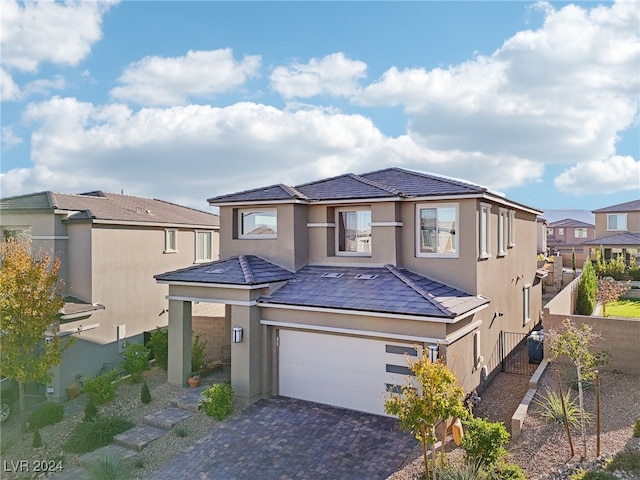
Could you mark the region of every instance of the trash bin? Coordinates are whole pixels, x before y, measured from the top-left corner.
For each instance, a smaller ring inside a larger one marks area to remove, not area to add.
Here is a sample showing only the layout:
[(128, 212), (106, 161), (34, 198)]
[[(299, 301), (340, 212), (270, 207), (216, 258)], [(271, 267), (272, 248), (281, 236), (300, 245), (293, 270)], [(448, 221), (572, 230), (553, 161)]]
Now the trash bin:
[(528, 338), (528, 349), (529, 363), (541, 363), (544, 357), (544, 350), (543, 346), (544, 342), (544, 330), (533, 330)]

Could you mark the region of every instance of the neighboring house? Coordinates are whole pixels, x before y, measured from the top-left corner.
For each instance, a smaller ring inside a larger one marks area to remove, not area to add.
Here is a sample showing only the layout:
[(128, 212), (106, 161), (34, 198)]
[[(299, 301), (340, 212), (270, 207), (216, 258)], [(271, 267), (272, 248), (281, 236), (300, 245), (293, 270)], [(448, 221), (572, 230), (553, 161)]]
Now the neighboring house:
[(237, 395), (250, 402), (269, 395), (283, 395), (382, 415), (384, 392), (404, 383), (407, 370), (406, 355), (417, 355), (414, 346), (427, 350), (432, 358), (444, 358), (468, 393), (475, 388), (500, 364), (495, 362), (501, 330), (526, 335), (541, 318), (541, 272), (537, 271), (536, 217), (541, 213), (469, 182), (397, 168), (391, 168), (359, 175), (347, 174), (292, 187), (280, 184), (211, 198), (208, 203), (220, 207), (220, 261), (155, 275), (158, 282), (169, 286), (170, 383), (185, 384), (189, 371), (192, 302), (226, 303), (226, 320), (235, 337), (232, 344), (231, 383)]
[(585, 255), (590, 254), (592, 259), (595, 259), (595, 253), (601, 246), (604, 250), (604, 256), (606, 260), (621, 257), (627, 264), (632, 256), (640, 262), (640, 199), (595, 210), (595, 239), (584, 242)]
[(60, 258), (61, 266), (59, 274), (64, 283), (65, 306), (60, 318), (59, 335), (75, 334), (77, 342), (65, 352), (62, 365), (53, 368), (54, 380), (47, 386), (50, 398), (57, 400), (65, 398), (67, 387), (75, 380), (83, 381), (104, 369), (120, 367), (121, 355), (125, 342), (142, 342), (144, 332), (153, 330), (157, 326), (166, 326), (168, 321), (166, 289), (156, 284), (152, 276), (162, 269), (173, 269), (218, 259), (218, 216), (159, 200), (99, 192), (93, 192), (76, 195), (50, 192), (32, 194), (0, 199), (0, 226), (3, 239), (9, 236), (29, 235), (35, 250), (44, 249)]
[(559, 253), (562, 258), (564, 266), (571, 268), (573, 251), (575, 252), (577, 268), (581, 268), (586, 258), (582, 244), (595, 238), (595, 225), (570, 218), (566, 218), (548, 224), (547, 229), (547, 244), (551, 252), (557, 257)]
[(538, 215), (537, 220), (537, 229), (536, 233), (537, 243), (537, 249), (538, 255), (546, 256), (549, 254), (547, 242), (547, 233), (548, 221), (544, 218)]

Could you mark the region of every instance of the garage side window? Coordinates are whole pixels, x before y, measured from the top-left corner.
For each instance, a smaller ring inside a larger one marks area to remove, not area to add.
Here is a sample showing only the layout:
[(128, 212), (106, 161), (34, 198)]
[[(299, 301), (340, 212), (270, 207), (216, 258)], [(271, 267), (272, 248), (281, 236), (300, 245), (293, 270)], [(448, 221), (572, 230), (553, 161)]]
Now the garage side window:
[(458, 257), (458, 238), (457, 234), (458, 216), (458, 207), (454, 204), (440, 204), (438, 205), (417, 205), (416, 211), (417, 239), (417, 250), (416, 255), (420, 257)]
[(240, 228), (238, 237), (245, 239), (273, 239), (277, 238), (277, 211), (274, 207), (273, 209), (264, 209), (238, 210), (238, 224)]

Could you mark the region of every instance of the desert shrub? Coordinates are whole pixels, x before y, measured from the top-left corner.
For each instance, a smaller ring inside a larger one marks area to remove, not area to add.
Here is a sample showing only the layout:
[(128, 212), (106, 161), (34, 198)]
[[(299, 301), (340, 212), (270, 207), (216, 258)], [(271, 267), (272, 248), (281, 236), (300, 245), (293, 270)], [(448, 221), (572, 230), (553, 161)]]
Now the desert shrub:
[(633, 432), (633, 436), (637, 438), (640, 437), (640, 419), (637, 419), (634, 425)]
[(597, 293), (597, 279), (595, 270), (588, 256), (585, 261), (580, 279), (578, 284), (576, 298), (575, 313), (579, 315), (592, 315), (596, 303)]
[(153, 357), (156, 360), (156, 364), (165, 370), (168, 368), (168, 330), (157, 327), (151, 334), (148, 344), (151, 350)]
[(131, 383), (138, 383), (142, 381), (143, 377), (142, 372), (149, 369), (149, 362), (150, 350), (145, 346), (141, 344), (127, 343), (124, 353), (124, 357), (121, 363), (123, 369), (131, 375)]
[(526, 480), (526, 478), (523, 469), (519, 465), (501, 460), (495, 464), (493, 471), (490, 475), (490, 480)]
[(118, 384), (114, 382), (118, 379), (118, 374), (116, 370), (111, 370), (111, 371), (100, 374), (88, 379), (84, 382), (83, 389), (91, 400), (97, 405), (103, 404), (115, 398)]
[(437, 478), (440, 480), (488, 480), (489, 476), (488, 475), (479, 462), (472, 462), (462, 465), (447, 465), (443, 468), (438, 464), (434, 465), (433, 468), (437, 473)]
[(63, 447), (65, 451), (72, 453), (86, 453), (107, 445), (111, 443), (114, 436), (127, 430), (135, 425), (125, 417), (119, 416), (99, 416), (91, 421), (79, 423), (71, 433)]
[(481, 463), (484, 467), (494, 465), (497, 461), (505, 456), (507, 452), (504, 446), (508, 443), (510, 436), (503, 423), (499, 422), (491, 422), (486, 419), (472, 417), (465, 422), (466, 426), (465, 434), (463, 438), (462, 445), (468, 460)]
[(89, 461), (84, 465), (89, 479), (92, 480), (124, 480), (129, 478), (129, 471), (126, 465), (116, 456), (100, 456)]
[(606, 467), (606, 470), (610, 472), (621, 471), (637, 474), (640, 474), (640, 452), (636, 451), (625, 450), (617, 453)]
[(141, 400), (143, 404), (147, 404), (151, 402), (152, 399), (148, 384), (146, 380), (143, 383), (141, 391)]
[(207, 341), (201, 339), (199, 335), (196, 335), (194, 339), (192, 344), (191, 361), (191, 371), (196, 372), (204, 366), (206, 362), (205, 348), (206, 348)]
[(173, 429), (173, 433), (177, 436), (183, 438), (188, 436), (189, 432), (187, 428), (183, 426), (178, 426)]
[(234, 393), (230, 384), (226, 383), (219, 383), (202, 392), (202, 394), (205, 398), (202, 402), (202, 410), (208, 415), (218, 420), (222, 420), (228, 417), (232, 412), (232, 406)]
[(32, 446), (33, 448), (37, 448), (42, 447), (42, 440), (40, 432), (38, 428), (35, 428), (33, 434)]
[(63, 418), (64, 414), (64, 405), (57, 403), (44, 403), (35, 409), (29, 416), (29, 423), (32, 429), (37, 429), (60, 422)]
[(92, 420), (98, 416), (98, 409), (95, 403), (92, 398), (89, 398), (89, 399), (85, 407), (84, 412), (83, 422), (91, 421)]
[[(540, 400), (536, 399), (535, 403), (540, 407), (540, 413), (543, 418), (558, 423), (564, 423), (564, 415), (562, 405), (562, 400), (559, 394), (552, 390), (547, 390), (542, 396)], [(567, 420), (570, 426), (577, 427), (580, 421), (580, 410), (575, 402), (575, 398), (571, 398), (571, 391), (567, 389), (567, 392), (563, 395), (565, 407), (567, 415)]]

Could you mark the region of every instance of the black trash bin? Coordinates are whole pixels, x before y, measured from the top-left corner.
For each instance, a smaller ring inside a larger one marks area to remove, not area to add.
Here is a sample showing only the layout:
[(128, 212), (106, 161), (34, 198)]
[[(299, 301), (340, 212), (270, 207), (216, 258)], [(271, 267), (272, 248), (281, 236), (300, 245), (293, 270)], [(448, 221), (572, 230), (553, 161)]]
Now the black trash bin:
[(529, 363), (541, 363), (544, 357), (544, 330), (533, 330), (528, 338), (528, 349)]

